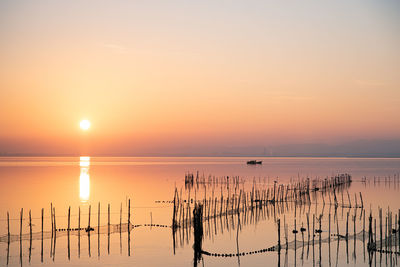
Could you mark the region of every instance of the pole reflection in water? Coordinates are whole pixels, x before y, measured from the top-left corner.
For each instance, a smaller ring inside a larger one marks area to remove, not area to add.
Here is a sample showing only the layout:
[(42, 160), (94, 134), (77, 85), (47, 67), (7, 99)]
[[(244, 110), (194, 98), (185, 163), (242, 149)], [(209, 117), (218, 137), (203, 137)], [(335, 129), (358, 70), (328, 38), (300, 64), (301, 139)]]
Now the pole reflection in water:
[(81, 202), (86, 202), (89, 200), (90, 192), (90, 178), (89, 171), (90, 161), (90, 157), (80, 157), (80, 198)]

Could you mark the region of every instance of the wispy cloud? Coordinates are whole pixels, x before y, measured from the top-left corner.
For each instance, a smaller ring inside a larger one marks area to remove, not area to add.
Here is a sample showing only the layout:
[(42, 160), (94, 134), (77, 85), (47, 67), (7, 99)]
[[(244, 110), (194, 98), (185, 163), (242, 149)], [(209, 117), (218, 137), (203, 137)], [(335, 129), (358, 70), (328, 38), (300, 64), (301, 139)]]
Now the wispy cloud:
[(113, 52), (123, 54), (127, 53), (128, 51), (126, 47), (118, 44), (112, 43), (104, 43), (100, 45), (103, 47), (109, 49)]
[(353, 81), (357, 86), (362, 87), (367, 87), (369, 88), (374, 87), (378, 87), (385, 86), (386, 84), (385, 82), (377, 80), (357, 79)]

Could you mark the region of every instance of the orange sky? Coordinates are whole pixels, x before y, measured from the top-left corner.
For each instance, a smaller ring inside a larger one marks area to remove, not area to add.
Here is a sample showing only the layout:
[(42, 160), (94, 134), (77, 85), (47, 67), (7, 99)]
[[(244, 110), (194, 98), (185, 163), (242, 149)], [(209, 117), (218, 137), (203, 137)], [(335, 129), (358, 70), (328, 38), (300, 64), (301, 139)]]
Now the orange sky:
[[(329, 4), (316, 1), (289, 4), (259, 1), (204, 1), (200, 3), (187, 1), (133, 1), (129, 3), (125, 1), (5, 1), (0, 4), (0, 153), (114, 153), (145, 153), (161, 147), (171, 151), (180, 147), (223, 146), (266, 146), (279, 144), (320, 142), (329, 143), (360, 139), (399, 139), (400, 133), (400, 34), (400, 5), (395, 1), (335, 1)], [(79, 128), (79, 121), (85, 118), (91, 120), (92, 128), (84, 134)]]

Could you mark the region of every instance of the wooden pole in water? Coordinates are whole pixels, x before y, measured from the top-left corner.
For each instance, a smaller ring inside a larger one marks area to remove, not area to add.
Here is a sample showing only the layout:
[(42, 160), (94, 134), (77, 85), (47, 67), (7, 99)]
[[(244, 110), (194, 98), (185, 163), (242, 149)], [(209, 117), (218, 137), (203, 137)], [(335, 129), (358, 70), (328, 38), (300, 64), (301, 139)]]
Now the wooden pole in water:
[(380, 246), (381, 251), (382, 249), (382, 242), (383, 238), (382, 223), (382, 210), (383, 209), (379, 208), (379, 212), (380, 228), (380, 241), (381, 239)]
[(30, 240), (32, 240), (32, 221), (31, 214), (31, 210), (29, 210), (29, 220), (30, 234)]
[(108, 235), (110, 235), (110, 204), (108, 204)]
[(10, 227), (9, 216), (9, 212), (7, 212), (7, 223), (8, 237), (8, 244), (10, 241)]
[(122, 203), (121, 201), (120, 210), (120, 225), (119, 229), (120, 227), (119, 231), (120, 229), (120, 235), (121, 233), (122, 229), (121, 231), (122, 223)]
[(88, 232), (90, 229), (90, 224), (91, 210), (91, 205), (89, 205), (89, 209), (88, 220)]
[(68, 214), (68, 226), (67, 230), (69, 233), (70, 229), (70, 208), (71, 208), (69, 205)]
[(370, 213), (369, 220), (369, 228), (368, 243), (368, 244), (369, 249), (372, 245), (373, 241), (372, 224), (372, 216)]
[(278, 251), (280, 251), (281, 247), (280, 231), (280, 219), (277, 220), (278, 228)]
[(309, 218), (309, 213), (307, 213), (307, 224), (308, 238), (308, 242), (310, 239), (310, 233)]
[(100, 202), (98, 202), (98, 234), (100, 234), (100, 212), (101, 214), (100, 207)]
[(55, 258), (56, 242), (56, 220), (55, 207), (53, 207), (53, 212), (54, 228), (54, 234), (53, 249), (53, 256), (52, 254), (53, 262)]
[(80, 258), (80, 231), (81, 229), (80, 224), (81, 210), (79, 205), (78, 210), (78, 258)]
[(388, 243), (387, 233), (388, 227), (388, 219), (386, 215), (385, 217), (385, 248), (387, 251)]
[(32, 244), (32, 223), (31, 214), (31, 210), (29, 210), (29, 221), (30, 233), (30, 237), (29, 241), (30, 239), (29, 254), (29, 263), (31, 260)]
[(53, 211), (52, 202), (51, 204), (51, 218), (50, 216), (51, 220), (51, 237), (53, 238), (54, 229), (53, 220)]
[(21, 208), (20, 217), (20, 240), (22, 240), (22, 227), (23, 213), (23, 208)]
[(54, 221), (54, 232), (56, 232), (56, 221), (55, 208), (53, 208), (53, 215), (54, 219), (53, 217)]
[(128, 233), (130, 230), (130, 198), (128, 201)]
[(44, 208), (42, 208), (41, 211), (41, 262), (43, 262), (43, 237), (44, 221)]
[(313, 214), (313, 223), (312, 228), (313, 226), (312, 230), (313, 242), (314, 245), (314, 240), (315, 234), (314, 236), (315, 230), (315, 214)]
[(81, 212), (80, 207), (79, 205), (78, 212), (78, 230), (80, 233), (81, 228), (80, 230), (80, 220)]
[(129, 199), (128, 204), (128, 232), (130, 231), (131, 227), (131, 199)]
[(328, 221), (329, 219), (329, 236), (328, 234), (329, 237), (328, 238), (330, 243), (331, 236), (330, 238), (331, 234), (331, 216), (330, 212), (328, 217), (329, 217)]
[(42, 207), (41, 212), (41, 228), (42, 238), (43, 240), (43, 235), (44, 221), (44, 210)]
[(108, 254), (110, 254), (110, 205), (108, 202)]
[(370, 212), (369, 216), (369, 220), (368, 235), (368, 248), (370, 248), (372, 244), (373, 240), (372, 233), (372, 215)]
[(336, 216), (337, 228), (337, 234), (339, 240), (339, 226), (338, 219), (338, 215)]
[(376, 237), (376, 219), (374, 219), (374, 241), (375, 239), (374, 243), (375, 241), (375, 247), (376, 245), (377, 240)]

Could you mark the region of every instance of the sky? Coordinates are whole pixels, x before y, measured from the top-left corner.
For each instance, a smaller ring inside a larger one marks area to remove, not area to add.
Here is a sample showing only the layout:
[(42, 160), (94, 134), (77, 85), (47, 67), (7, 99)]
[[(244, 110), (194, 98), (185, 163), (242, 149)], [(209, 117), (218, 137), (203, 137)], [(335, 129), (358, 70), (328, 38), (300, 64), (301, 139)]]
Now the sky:
[[(322, 144), (330, 146), (363, 140), (391, 140), (399, 145), (400, 137), (400, 2), (394, 0), (310, 1), (163, 1), (101, 1), (29, 1), (1, 0), (0, 6), (0, 154), (33, 154), (144, 155), (213, 154), (234, 146), (237, 154), (246, 153), (246, 148), (253, 147), (265, 149), (293, 144)], [(78, 124), (83, 118), (91, 121), (91, 129), (82, 132)]]

